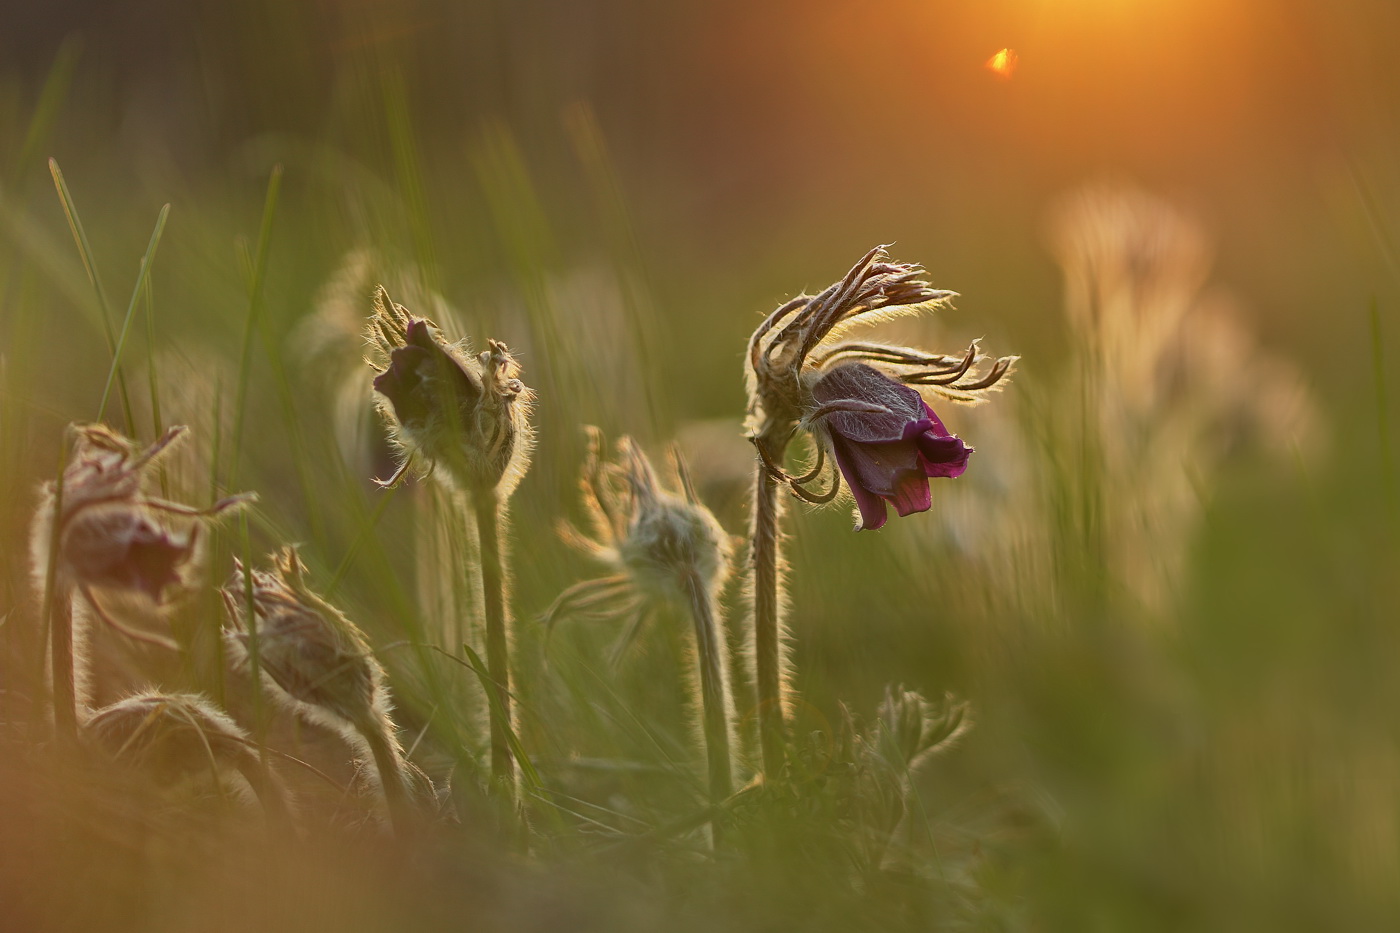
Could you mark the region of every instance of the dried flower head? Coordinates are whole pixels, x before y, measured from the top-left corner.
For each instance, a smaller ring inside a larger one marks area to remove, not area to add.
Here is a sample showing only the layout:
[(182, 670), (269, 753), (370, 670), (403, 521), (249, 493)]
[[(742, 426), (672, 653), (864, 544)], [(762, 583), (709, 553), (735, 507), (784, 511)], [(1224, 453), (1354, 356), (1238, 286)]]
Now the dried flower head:
[(199, 523), (180, 520), (214, 516), (257, 498), (251, 493), (228, 497), (205, 511), (143, 495), (141, 488), (146, 471), (187, 429), (173, 426), (156, 442), (145, 449), (102, 424), (71, 425), (74, 442), (72, 454), (64, 472), (59, 513), (55, 518), (56, 484), (45, 484), (33, 529), (31, 542), (36, 576), (42, 581), (52, 543), (57, 542), (58, 585), (117, 590), (144, 594), (159, 605), (167, 589), (181, 583), (181, 569), (189, 562), (197, 547)]
[[(767, 469), (801, 498), (815, 503), (833, 500), (840, 490), (839, 476), (833, 474), (829, 490), (817, 494), (806, 488), (822, 475), (828, 454), (833, 457), (856, 497), (863, 521), (856, 527), (877, 528), (884, 522), (884, 501), (894, 502), (901, 515), (928, 508), (926, 477), (960, 474), (970, 449), (949, 434), (918, 393), (915, 386), (954, 401), (975, 402), (1000, 385), (1017, 358), (997, 358), (984, 372), (977, 341), (961, 355), (932, 354), (911, 348), (841, 338), (851, 327), (946, 304), (956, 293), (931, 288), (919, 266), (890, 262), (883, 246), (871, 250), (845, 277), (816, 296), (799, 296), (776, 309), (750, 338), (746, 374), (749, 396), (748, 430)], [(817, 445), (817, 463), (805, 476), (792, 476), (783, 471), (784, 452), (799, 428), (810, 430)]]
[(226, 638), (244, 664), (252, 667), (252, 642), (256, 640), (258, 666), (268, 694), (290, 712), (338, 733), (354, 748), (371, 756), (395, 827), (403, 830), (415, 781), (398, 740), (385, 673), (363, 632), (338, 610), (306, 586), (306, 569), (293, 546), (274, 554), (272, 571), (246, 570), (240, 563), (222, 591), (230, 622)]
[(240, 562), (222, 591), (229, 618), (228, 641), (246, 661), (250, 637), (257, 637), (260, 667), (267, 680), (270, 693), (298, 712), (337, 731), (375, 721), (389, 708), (384, 672), (362, 631), (335, 608), (305, 586), (305, 568), (293, 546), (274, 554), (272, 571), (251, 570), (252, 620), (248, 617), (248, 572)]
[(533, 437), (529, 421), (532, 393), (519, 378), (519, 366), (503, 343), (490, 339), (487, 350), (473, 357), (466, 341), (449, 342), (432, 320), (414, 317), (402, 306), (394, 303), (382, 286), (377, 290), (368, 335), (377, 357), (369, 361), (377, 373), (373, 383), (380, 400), (379, 406), (395, 441), (405, 453), (405, 461), (387, 484), (397, 481), (418, 456), (427, 470), (441, 470), (454, 486), (466, 491), (493, 490), (507, 496), (527, 466)]
[(560, 530), (566, 541), (616, 571), (612, 575), (574, 585), (561, 594), (544, 616), (548, 624), (568, 615), (596, 615), (601, 611), (643, 615), (655, 601), (688, 602), (692, 581), (707, 593), (717, 590), (728, 573), (730, 540), (710, 511), (697, 498), (683, 463), (673, 452), (672, 462), (679, 494), (663, 488), (652, 464), (633, 439), (625, 436), (617, 442), (618, 462), (607, 462), (602, 458), (603, 434), (595, 427), (585, 426), (589, 443), (579, 482), (582, 501), (589, 520), (591, 536), (564, 522)]
[(209, 778), (222, 790), (232, 771), (242, 775), (268, 811), (286, 813), (285, 791), (269, 778), (247, 733), (207, 698), (196, 694), (169, 694), (149, 690), (129, 697), (96, 711), (85, 724), (85, 734), (116, 759), (132, 764), (166, 785), (189, 779)]

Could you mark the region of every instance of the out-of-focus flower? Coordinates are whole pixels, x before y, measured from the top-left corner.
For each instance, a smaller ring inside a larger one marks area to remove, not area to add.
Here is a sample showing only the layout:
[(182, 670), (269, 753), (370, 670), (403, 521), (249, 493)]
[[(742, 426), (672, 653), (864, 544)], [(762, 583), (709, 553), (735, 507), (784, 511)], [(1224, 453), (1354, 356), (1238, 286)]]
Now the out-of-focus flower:
[[(775, 310), (751, 336), (746, 370), (750, 435), (768, 471), (808, 502), (829, 502), (841, 490), (838, 476), (825, 493), (814, 493), (806, 487), (821, 476), (829, 448), (851, 487), (864, 520), (856, 528), (878, 528), (884, 521), (884, 500), (892, 501), (901, 515), (928, 508), (926, 476), (958, 476), (971, 449), (950, 435), (913, 386), (958, 402), (977, 402), (1003, 382), (1017, 357), (1001, 357), (983, 371), (978, 365), (986, 361), (975, 342), (961, 355), (930, 354), (918, 349), (842, 338), (854, 326), (946, 304), (956, 293), (932, 288), (917, 265), (890, 262), (883, 246), (870, 251), (845, 277), (816, 296), (799, 296)], [(818, 440), (817, 464), (806, 476), (794, 477), (783, 471), (784, 452), (801, 426), (813, 432)]]
[(509, 493), (527, 465), (533, 435), (528, 421), (532, 394), (518, 377), (520, 367), (502, 342), (490, 340), (486, 351), (474, 357), (465, 341), (450, 343), (430, 319), (412, 317), (404, 307), (393, 302), (381, 285), (376, 294), (368, 336), (379, 357), (370, 361), (377, 371), (373, 386), (381, 398), (380, 407), (396, 443), (407, 453), (403, 464), (388, 482), (396, 482), (418, 456), (428, 470), (441, 469), (453, 485), (463, 490), (497, 490), (503, 496)]
[[(878, 529), (886, 522), (886, 502), (892, 504), (901, 517), (931, 508), (929, 477), (955, 478), (964, 472), (973, 449), (950, 433), (917, 391), (894, 381), (872, 367), (859, 363), (849, 363), (827, 371), (812, 387), (813, 400), (820, 406), (817, 413), (832, 409), (825, 417), (813, 418), (815, 432), (828, 447), (859, 506), (862, 528)], [(855, 406), (870, 406), (865, 411)]]
[(252, 666), (253, 644), (256, 640), (257, 663), (269, 695), (294, 714), (339, 733), (353, 747), (372, 756), (391, 817), (401, 830), (417, 778), (405, 759), (391, 715), (392, 706), (383, 669), (363, 632), (337, 609), (307, 587), (304, 567), (294, 547), (286, 547), (275, 556), (272, 571), (245, 570), (240, 564), (222, 591), (230, 622), (226, 638), (245, 665)]
[(71, 427), (75, 440), (72, 455), (64, 473), (59, 514), (54, 516), (55, 501), (60, 497), (54, 484), (46, 485), (32, 536), (36, 575), (45, 571), (50, 543), (57, 537), (59, 583), (141, 593), (160, 604), (167, 589), (181, 582), (181, 568), (191, 559), (197, 545), (198, 523), (186, 523), (174, 528), (167, 517), (194, 518), (213, 516), (255, 499), (251, 492), (227, 498), (204, 511), (144, 495), (140, 487), (146, 471), (187, 429), (172, 426), (158, 441), (145, 449), (102, 424), (82, 424)]
[(545, 613), (546, 624), (571, 615), (621, 614), (639, 618), (649, 612), (656, 600), (688, 604), (693, 583), (706, 593), (718, 589), (727, 574), (730, 546), (728, 537), (710, 511), (696, 497), (688, 475), (678, 458), (673, 461), (681, 494), (664, 490), (649, 460), (631, 437), (622, 437), (617, 445), (619, 463), (605, 462), (602, 456), (603, 437), (598, 428), (587, 426), (588, 450), (580, 476), (581, 497), (589, 519), (591, 536), (565, 523), (560, 530), (566, 541), (612, 569), (615, 573), (568, 588)]
[(245, 732), (226, 714), (205, 697), (195, 694), (170, 694), (150, 690), (126, 698), (96, 711), (84, 726), (85, 732), (116, 760), (131, 763), (167, 786), (186, 781), (205, 782), (213, 778), (221, 792), (232, 771), (238, 773), (256, 795), (266, 811), (284, 818), (289, 813), (285, 789), (272, 771), (262, 767), (255, 745)]
[(631, 614), (635, 620), (618, 644), (623, 649), (649, 612), (668, 603), (688, 608), (695, 638), (694, 707), (698, 712), (703, 732), (712, 802), (723, 801), (733, 792), (732, 757), (734, 715), (728, 680), (728, 651), (717, 597), (728, 572), (730, 547), (727, 535), (709, 510), (698, 500), (682, 460), (673, 452), (672, 460), (680, 495), (664, 490), (648, 458), (629, 436), (618, 441), (619, 464), (602, 462), (602, 432), (588, 427), (588, 452), (580, 479), (583, 501), (593, 527), (592, 539), (566, 525), (565, 538), (614, 569), (614, 575), (578, 584), (566, 590), (546, 613), (546, 625), (563, 615), (609, 607)]
[(277, 689), (270, 691), (280, 699), (290, 698), (295, 709), (341, 732), (347, 722), (356, 727), (376, 721), (388, 705), (384, 670), (373, 655), (367, 638), (350, 620), (304, 585), (304, 567), (295, 549), (288, 546), (276, 555), (272, 571), (251, 570), (253, 619), (247, 618), (247, 572), (240, 563), (222, 591), (231, 624), (229, 639), (246, 659), (250, 639), (257, 637), (260, 669)]

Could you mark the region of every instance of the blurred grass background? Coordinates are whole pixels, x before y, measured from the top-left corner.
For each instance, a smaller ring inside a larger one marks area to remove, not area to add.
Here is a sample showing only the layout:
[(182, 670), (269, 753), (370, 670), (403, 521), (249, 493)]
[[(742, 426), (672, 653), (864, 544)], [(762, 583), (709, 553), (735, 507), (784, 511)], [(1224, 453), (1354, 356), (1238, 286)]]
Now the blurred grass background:
[[(1058, 558), (1049, 577), (986, 557), (1020, 536), (1016, 489), (944, 483), (918, 529), (852, 536), (844, 509), (793, 515), (793, 625), (805, 727), (830, 729), (842, 701), (868, 712), (890, 682), (970, 697), (978, 726), (923, 788), (939, 841), (976, 857), (979, 908), (956, 915), (971, 926), (1042, 929), (1387, 929), (1400, 922), (1400, 775), (1393, 407), (1384, 404), (1400, 323), (1399, 11), (1386, 2), (1047, 0), (709, 3), (391, 0), (49, 2), (0, 12), (0, 643), (0, 720), (28, 722), (39, 652), (24, 556), (35, 487), (54, 470), (63, 424), (94, 417), (112, 355), (45, 160), (62, 165), (118, 326), (162, 204), (172, 209), (122, 362), (142, 437), (153, 437), (152, 372), (165, 423), (187, 419), (198, 435), (169, 480), (201, 503), (214, 491), (259, 490), (254, 551), (291, 539), (380, 645), (420, 635), (428, 614), (412, 554), (426, 493), (411, 486), (386, 505), (366, 480), (389, 469), (366, 404), (356, 331), (375, 280), (416, 311), (441, 294), (465, 333), (509, 342), (541, 396), (537, 462), (515, 498), (516, 599), (526, 673), (544, 677), (530, 623), (564, 586), (595, 572), (551, 536), (555, 518), (571, 514), (585, 421), (654, 446), (680, 434), (727, 529), (744, 528), (741, 348), (760, 315), (800, 289), (819, 290), (878, 241), (963, 296), (929, 334), (950, 352), (983, 335), (989, 352), (1024, 355), (1014, 387), (982, 409), (952, 409), (948, 425), (979, 448), (972, 470), (997, 474), (999, 450), (1048, 501), (1103, 502), (1125, 480), (1083, 451), (1063, 389), (1086, 364), (1047, 231), (1065, 193), (1104, 177), (1141, 186), (1197, 219), (1215, 255), (1207, 289), (1228, 292), (1262, 346), (1300, 368), (1321, 415), (1296, 450), (1210, 456), (1171, 599), (1154, 607), (1121, 597), (1088, 508), (1044, 519), (1037, 553)], [(726, 896), (725, 921), (761, 930), (877, 923), (886, 915), (821, 911), (803, 898), (796, 855), (729, 891), (684, 895), (637, 867), (611, 905), (588, 868), (546, 887), (553, 910), (498, 922), (547, 928), (590, 924), (638, 929)], [(526, 728), (540, 756), (648, 757), (659, 734), (685, 756), (680, 696), (654, 672), (680, 649), (655, 638), (610, 684), (607, 703), (541, 688)], [(616, 632), (564, 628), (553, 676), (582, 691)], [(438, 664), (420, 691), (395, 683), (413, 725), (455, 726), (413, 698), (453, 695), (451, 665)], [(1018, 70), (1001, 81), (983, 63), (1002, 46), (1018, 50)], [(530, 879), (510, 877), (480, 899), (506, 905)], [(265, 212), (270, 219), (264, 274), (253, 276)], [(609, 717), (630, 704), (649, 713), (627, 729)], [(648, 791), (656, 808), (682, 792), (663, 782)], [(385, 661), (409, 679), (413, 660), (400, 648)], [(251, 346), (245, 404), (238, 401), (245, 342)], [(420, 915), (385, 906), (389, 925)], [(770, 880), (766, 904), (744, 899)]]

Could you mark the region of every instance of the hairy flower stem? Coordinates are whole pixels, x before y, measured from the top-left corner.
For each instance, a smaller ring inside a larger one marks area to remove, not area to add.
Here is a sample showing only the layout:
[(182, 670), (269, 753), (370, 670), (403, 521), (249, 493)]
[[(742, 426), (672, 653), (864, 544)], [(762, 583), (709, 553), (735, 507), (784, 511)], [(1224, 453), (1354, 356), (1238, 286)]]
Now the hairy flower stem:
[(259, 755), (253, 755), (250, 760), (241, 761), (236, 767), (254, 793), (263, 809), (264, 814), (269, 821), (284, 826), (295, 826), (294, 815), (288, 801), (286, 791), (273, 776)]
[[(752, 578), (752, 598), (755, 671), (757, 691), (759, 735), (764, 773), (772, 780), (780, 774), (784, 763), (785, 733), (783, 685), (785, 664), (780, 615), (780, 537), (781, 503), (778, 493), (779, 482), (760, 461), (756, 470), (750, 555)], [(772, 462), (781, 463), (785, 445), (771, 444), (761, 435), (755, 442), (763, 445)]]
[(411, 802), (404, 772), (404, 763), (390, 724), (381, 722), (357, 724), (356, 729), (363, 738), (373, 756), (387, 807), (390, 823), (395, 833), (401, 835), (408, 830), (411, 819)]
[(500, 529), (500, 514), (504, 507), (494, 489), (474, 491), (473, 500), (479, 540), (487, 671), (498, 701), (489, 704), (489, 718), (492, 780), (508, 798), (514, 794), (514, 769), (509, 740), (511, 724), (511, 684), (505, 594), (506, 583)]
[[(706, 751), (711, 804), (719, 805), (733, 793), (729, 704), (725, 673), (726, 668), (723, 635), (718, 624), (713, 594), (696, 574), (688, 574), (685, 583), (686, 594), (695, 629), (702, 707), (701, 712)], [(717, 822), (712, 824), (714, 843), (719, 844), (720, 830)]]
[(61, 739), (76, 740), (77, 730), (77, 694), (75, 680), (72, 595), (70, 587), (61, 587), (50, 597), (49, 628), (55, 734)]
[(55, 734), (62, 739), (76, 742), (77, 735), (76, 690), (73, 645), (72, 588), (70, 583), (60, 584), (58, 566), (63, 527), (63, 511), (65, 468), (70, 452), (66, 434), (61, 448), (56, 480), (54, 486), (51, 525), (44, 571), (43, 609), (45, 622), (49, 625), (49, 651)]

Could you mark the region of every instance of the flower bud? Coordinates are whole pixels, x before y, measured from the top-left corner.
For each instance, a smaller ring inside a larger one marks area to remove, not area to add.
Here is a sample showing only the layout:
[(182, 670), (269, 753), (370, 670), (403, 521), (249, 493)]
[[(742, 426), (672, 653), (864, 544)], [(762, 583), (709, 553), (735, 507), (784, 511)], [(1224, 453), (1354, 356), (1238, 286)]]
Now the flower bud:
[(230, 642), (245, 658), (251, 636), (257, 635), (259, 665), (274, 695), (333, 729), (343, 732), (347, 723), (359, 729), (377, 721), (388, 705), (384, 669), (373, 656), (366, 636), (340, 612), (304, 586), (304, 568), (294, 548), (287, 547), (276, 556), (272, 572), (252, 570), (252, 620), (248, 616), (246, 569), (239, 565), (222, 591), (232, 627), (228, 633)]
[(403, 306), (394, 303), (381, 286), (377, 293), (368, 336), (379, 353), (373, 385), (394, 441), (405, 451), (406, 459), (395, 481), (415, 456), (421, 457), (427, 469), (441, 469), (452, 484), (464, 490), (510, 490), (526, 468), (532, 437), (528, 420), (532, 394), (519, 378), (519, 366), (503, 343), (491, 339), (487, 350), (473, 357), (465, 341), (450, 343), (432, 321), (411, 316)]

